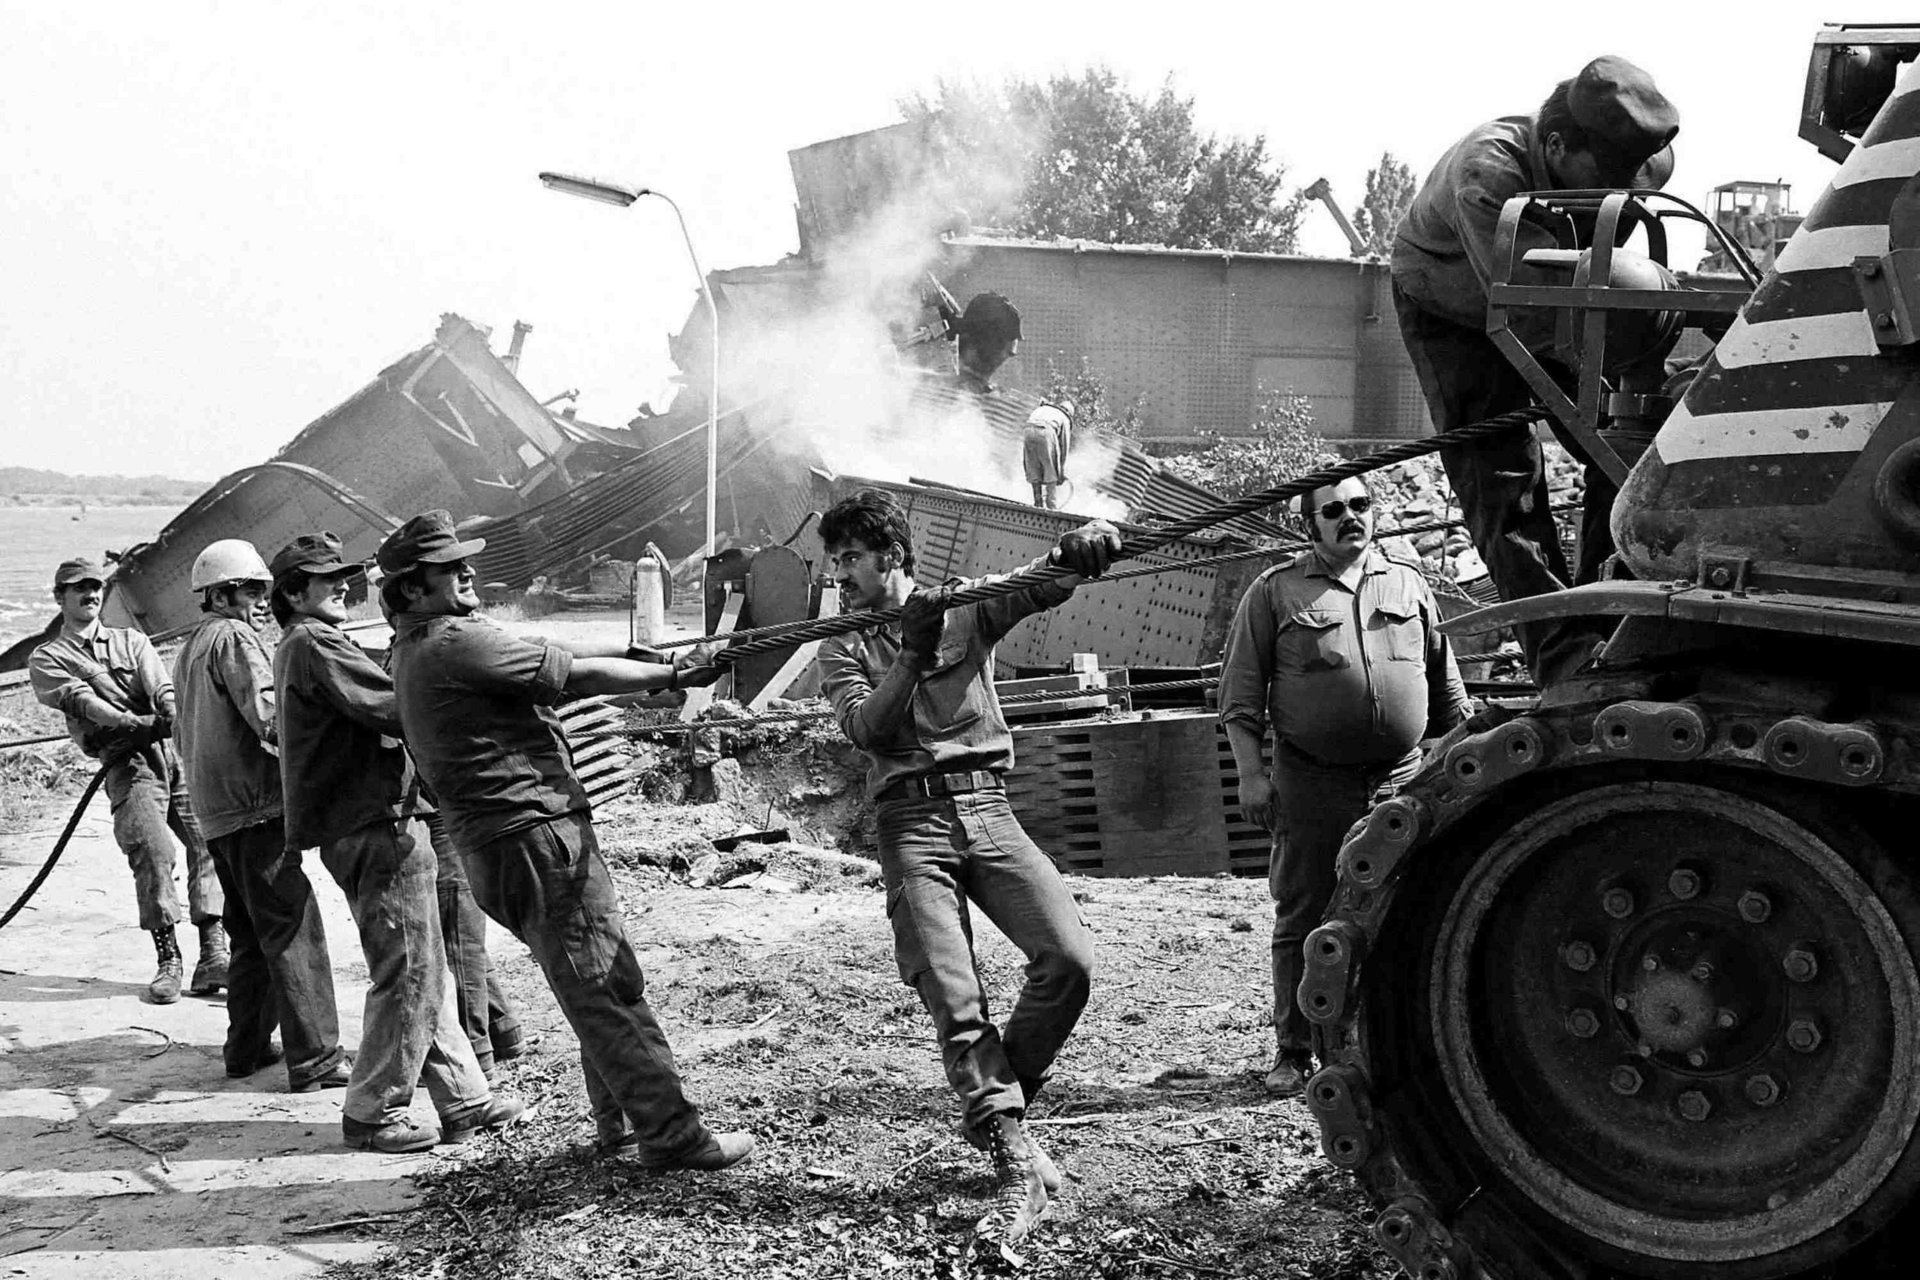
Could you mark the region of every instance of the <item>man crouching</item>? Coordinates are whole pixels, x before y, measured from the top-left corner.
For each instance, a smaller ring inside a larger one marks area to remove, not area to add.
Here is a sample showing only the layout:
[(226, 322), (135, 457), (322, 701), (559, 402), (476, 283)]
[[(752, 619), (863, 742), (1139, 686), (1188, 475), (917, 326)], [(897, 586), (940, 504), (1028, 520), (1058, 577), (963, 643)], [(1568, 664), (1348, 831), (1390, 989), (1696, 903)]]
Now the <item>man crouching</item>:
[[(1024, 1128), (1022, 1120), (1089, 999), (1093, 940), (1056, 866), (1023, 831), (1007, 801), (1002, 775), (1013, 765), (1012, 741), (993, 686), (993, 645), (1021, 619), (1066, 601), (1081, 580), (1104, 572), (1120, 540), (1112, 526), (1098, 520), (1063, 536), (1046, 561), (1074, 572), (1013, 593), (948, 611), (948, 590), (916, 588), (911, 534), (904, 511), (884, 492), (864, 489), (830, 508), (819, 527), (831, 571), (849, 608), (903, 611), (900, 620), (824, 641), (817, 660), (841, 730), (871, 758), (867, 790), (876, 803), (881, 866), (899, 971), (931, 1012), (949, 1083), (959, 1096), (968, 1139), (992, 1155), (995, 1202), (977, 1232), (1013, 1245), (1029, 1235), (1059, 1184), (1058, 1173)], [(993, 1025), (973, 955), (968, 903), (974, 903), (1028, 958), (1025, 985), (1002, 1032)]]
[[(378, 663), (339, 628), (347, 616), (345, 593), (359, 566), (342, 562), (340, 541), (329, 532), (299, 537), (273, 557), (271, 608), (284, 633), (273, 658), (286, 838), (293, 847), (319, 847), (321, 860), (344, 892), (359, 933), (369, 975), (362, 1040), (343, 1103), (343, 1136), (347, 1146), (393, 1153), (464, 1142), (475, 1131), (511, 1123), (525, 1111), (520, 1100), (492, 1092), (459, 1019), (438, 916), (435, 861), (412, 772), (398, 738), (400, 727), (392, 681)], [(440, 1117), (439, 1132), (413, 1123), (407, 1115), (417, 1082), (424, 1084)]]

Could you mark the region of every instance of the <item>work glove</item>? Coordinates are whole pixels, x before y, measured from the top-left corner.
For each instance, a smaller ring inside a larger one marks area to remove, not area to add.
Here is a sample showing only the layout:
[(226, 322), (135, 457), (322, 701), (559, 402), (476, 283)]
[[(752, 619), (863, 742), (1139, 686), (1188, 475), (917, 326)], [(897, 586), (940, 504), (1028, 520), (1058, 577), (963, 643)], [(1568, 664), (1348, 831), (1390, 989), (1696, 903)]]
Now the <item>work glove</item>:
[(1067, 568), (1081, 578), (1097, 578), (1105, 572), (1121, 549), (1122, 541), (1118, 530), (1106, 520), (1093, 520), (1080, 528), (1063, 534), (1049, 556), (1049, 563)]
[(901, 658), (919, 671), (929, 670), (934, 666), (938, 649), (944, 635), (950, 591), (945, 588), (915, 590), (901, 610)]
[(672, 657), (673, 687), (681, 689), (704, 687), (714, 684), (725, 672), (726, 668), (717, 663), (718, 645), (703, 644), (676, 652)]

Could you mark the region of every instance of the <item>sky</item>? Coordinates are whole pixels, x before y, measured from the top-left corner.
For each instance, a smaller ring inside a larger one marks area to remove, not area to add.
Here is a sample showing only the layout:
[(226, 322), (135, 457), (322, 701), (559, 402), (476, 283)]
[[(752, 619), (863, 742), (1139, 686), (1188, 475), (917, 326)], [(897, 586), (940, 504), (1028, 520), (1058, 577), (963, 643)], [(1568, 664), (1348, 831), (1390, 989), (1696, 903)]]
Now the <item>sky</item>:
[[(772, 262), (797, 248), (788, 149), (897, 122), (899, 101), (940, 81), (1074, 73), (1101, 62), (1144, 91), (1172, 76), (1207, 131), (1264, 135), (1295, 187), (1324, 176), (1349, 210), (1385, 151), (1424, 173), (1452, 141), (1482, 119), (1526, 112), (1594, 55), (1617, 52), (1647, 69), (1682, 114), (1672, 192), (1696, 202), (1729, 179), (1786, 179), (1806, 211), (1835, 167), (1795, 136), (1811, 37), (1822, 18), (1884, 23), (1912, 17), (1877, 0), (1825, 15), (1785, 0), (1737, 5), (1616, 0), (1603, 6), (1269, 3), (1245, 6), (790, 4), (437, 3), (0, 0), (0, 467), (209, 478), (265, 460), (301, 428), (430, 338), (443, 311), (491, 328), (500, 351), (515, 319), (533, 324), (520, 376), (542, 399), (576, 387), (584, 419), (619, 425), (668, 383), (666, 340), (695, 301), (693, 272), (669, 207), (654, 200), (623, 210), (550, 193), (535, 178), (542, 169), (583, 172), (671, 193), (707, 269)], [(1307, 212), (1301, 250), (1344, 257), (1345, 241), (1323, 208)], [(1676, 233), (1676, 265), (1692, 265), (1699, 241)]]

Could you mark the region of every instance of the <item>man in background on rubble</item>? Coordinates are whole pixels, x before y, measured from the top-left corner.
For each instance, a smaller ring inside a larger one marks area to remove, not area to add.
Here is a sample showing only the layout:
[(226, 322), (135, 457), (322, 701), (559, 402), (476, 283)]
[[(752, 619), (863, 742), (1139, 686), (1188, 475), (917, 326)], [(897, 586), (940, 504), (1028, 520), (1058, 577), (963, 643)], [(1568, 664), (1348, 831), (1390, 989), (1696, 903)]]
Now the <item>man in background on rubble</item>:
[(1017, 355), (1022, 337), (1020, 313), (1005, 296), (996, 292), (983, 292), (972, 297), (954, 328), (956, 347), (956, 377), (961, 388), (983, 396), (993, 392), (992, 377), (1006, 361)]
[[(881, 490), (863, 490), (837, 503), (822, 517), (819, 536), (848, 608), (902, 611), (898, 622), (827, 639), (818, 653), (823, 685), (842, 731), (871, 758), (867, 788), (876, 805), (881, 867), (900, 976), (917, 991), (932, 1017), (947, 1076), (961, 1103), (963, 1131), (994, 1161), (995, 1203), (976, 1234), (1015, 1245), (1032, 1231), (1060, 1183), (1058, 1174), (1022, 1122), (1089, 998), (1093, 942), (1061, 874), (1018, 824), (1006, 798), (1003, 776), (1013, 763), (1012, 741), (993, 688), (993, 647), (1020, 619), (1067, 601), (1080, 581), (1104, 572), (1121, 541), (1112, 526), (1098, 520), (1064, 535), (1043, 563), (1071, 571), (1020, 591), (948, 611), (949, 590), (916, 588), (911, 534), (904, 510)], [(1025, 985), (1002, 1031), (995, 1029), (975, 963), (968, 904), (976, 905), (1028, 958)]]
[(1071, 446), (1073, 402), (1064, 400), (1040, 405), (1028, 417), (1023, 439), (1023, 471), (1033, 491), (1033, 504), (1046, 509), (1057, 509), (1057, 486), (1066, 481), (1066, 462)]
[(386, 538), (378, 550), (383, 602), (396, 624), (390, 665), (403, 737), (443, 816), (481, 907), (527, 945), (579, 1040), (583, 1072), (602, 1154), (650, 1169), (722, 1170), (748, 1157), (755, 1143), (748, 1132), (711, 1132), (686, 1094), (667, 1039), (644, 995), (644, 976), (625, 933), (621, 909), (591, 824), (589, 798), (572, 766), (565, 734), (551, 708), (565, 696), (639, 692), (711, 683), (720, 673), (701, 650), (688, 650), (674, 665), (634, 660), (619, 646), (541, 643), (517, 637), (475, 613), (479, 606), (470, 559), (484, 549), (485, 539), (460, 540), (449, 512), (435, 510), (415, 517)]
[[(393, 686), (387, 672), (339, 627), (347, 618), (346, 592), (360, 566), (343, 561), (339, 538), (325, 532), (298, 537), (274, 556), (271, 608), (283, 634), (273, 657), (286, 835), (293, 846), (319, 849), (321, 859), (344, 892), (359, 932), (369, 979), (361, 1041), (342, 1106), (342, 1136), (349, 1147), (396, 1153), (462, 1143), (475, 1132), (511, 1123), (525, 1111), (519, 1099), (494, 1094), (459, 1019), (435, 902), (436, 859), (420, 816), (425, 807), (402, 745)], [(425, 1086), (440, 1118), (438, 1130), (415, 1124), (408, 1115), (417, 1083)]]
[[(1466, 425), (1533, 404), (1535, 394), (1486, 333), (1489, 282), (1493, 277), (1496, 227), (1505, 201), (1522, 192), (1598, 188), (1660, 189), (1671, 174), (1678, 113), (1643, 70), (1619, 57), (1605, 55), (1557, 86), (1537, 112), (1480, 124), (1442, 157), (1398, 225), (1391, 260), (1392, 289), (1402, 335), (1439, 432)], [(1555, 591), (1573, 582), (1551, 514), (1542, 451), (1532, 433), (1515, 433), (1442, 451), (1440, 455), (1475, 545), (1503, 599), (1512, 600)], [(1543, 687), (1580, 669), (1604, 634), (1590, 618), (1531, 623), (1516, 628), (1535, 681)], [(1513, 330), (1536, 353), (1553, 341), (1553, 318), (1550, 312), (1520, 309)], [(1604, 518), (1587, 520), (1595, 545), (1582, 547), (1582, 579), (1598, 573)], [(1610, 506), (1613, 487), (1596, 468), (1588, 466), (1588, 502)], [(1522, 233), (1519, 251), (1535, 242)]]
[[(1269, 886), (1276, 906), (1271, 945), (1277, 1056), (1264, 1084), (1279, 1097), (1298, 1094), (1311, 1071), (1312, 1031), (1297, 1001), (1305, 937), (1323, 917), (1336, 884), (1335, 861), (1347, 829), (1376, 803), (1411, 778), (1421, 763), (1420, 741), (1452, 730), (1471, 710), (1431, 589), (1418, 568), (1391, 558), (1372, 544), (1374, 509), (1364, 482), (1354, 477), (1305, 496), (1302, 514), (1313, 548), (1261, 574), (1240, 601), (1227, 641), (1219, 688), (1219, 717), (1234, 753), (1241, 811), (1246, 820), (1273, 832)], [(1263, 763), (1262, 746), (1270, 724), (1275, 742), (1271, 777)]]
[[(290, 1087), (295, 1093), (347, 1086), (353, 1058), (341, 1047), (329, 951), (323, 921), (298, 846), (289, 846), (283, 815), (272, 664), (259, 633), (266, 621), (272, 574), (250, 542), (228, 538), (207, 545), (191, 568), (191, 584), (206, 615), (177, 653), (173, 674), (179, 702), (176, 736), (196, 810), (225, 890), (226, 924), (232, 947), (227, 1000), (229, 1029), (223, 1055), (228, 1076), (241, 1079), (285, 1057)], [(269, 1042), (277, 1022), (284, 1049)]]
[(176, 1003), (182, 991), (183, 961), (175, 930), (181, 914), (174, 876), (176, 858), (169, 828), (186, 849), (189, 913), (199, 933), (198, 960), (187, 991), (198, 996), (214, 993), (227, 983), (228, 947), (220, 919), (223, 906), (221, 886), (191, 803), (184, 774), (170, 739), (176, 710), (173, 682), (145, 634), (133, 628), (106, 628), (98, 620), (108, 574), (90, 559), (63, 561), (54, 575), (53, 593), (61, 613), (59, 632), (32, 650), (28, 670), (36, 699), (64, 714), (71, 738), (85, 754), (104, 765), (115, 838), (132, 870), (139, 924), (154, 940), (159, 965), (146, 993), (152, 1004)]

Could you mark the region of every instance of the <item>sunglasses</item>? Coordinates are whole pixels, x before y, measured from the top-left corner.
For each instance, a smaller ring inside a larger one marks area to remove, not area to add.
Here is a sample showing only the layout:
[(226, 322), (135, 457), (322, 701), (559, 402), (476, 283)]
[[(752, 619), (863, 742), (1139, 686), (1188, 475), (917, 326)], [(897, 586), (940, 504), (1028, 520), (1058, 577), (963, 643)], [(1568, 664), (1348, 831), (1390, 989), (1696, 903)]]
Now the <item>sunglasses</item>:
[(1335, 500), (1321, 504), (1317, 511), (1320, 517), (1327, 520), (1339, 519), (1342, 515), (1349, 511), (1356, 515), (1364, 515), (1371, 509), (1372, 501), (1368, 495), (1361, 495), (1345, 501)]

